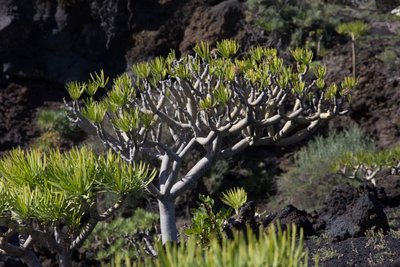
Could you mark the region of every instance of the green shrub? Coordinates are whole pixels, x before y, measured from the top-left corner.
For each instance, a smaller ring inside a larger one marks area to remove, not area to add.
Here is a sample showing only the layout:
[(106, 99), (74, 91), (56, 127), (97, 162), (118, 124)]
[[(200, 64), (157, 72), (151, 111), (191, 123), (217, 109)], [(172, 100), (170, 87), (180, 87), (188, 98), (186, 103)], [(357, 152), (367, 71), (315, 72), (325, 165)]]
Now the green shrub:
[(278, 188), (280, 195), (278, 202), (293, 203), (296, 207), (306, 209), (314, 209), (319, 207), (323, 202), (326, 195), (334, 186), (349, 181), (344, 179), (338, 174), (331, 173), (332, 164), (342, 156), (344, 152), (350, 151), (354, 152), (373, 148), (373, 143), (359, 128), (352, 128), (340, 133), (333, 133), (326, 138), (318, 137), (295, 154), (295, 163), (289, 168), (287, 172), (280, 176), (278, 180)]
[(213, 210), (214, 205), (214, 201), (210, 196), (199, 195), (200, 202), (198, 202), (199, 207), (193, 211), (192, 219), (192, 223), (189, 228), (185, 230), (185, 234), (189, 235), (199, 244), (203, 246), (207, 246), (213, 238), (222, 239), (223, 235), (223, 226), (226, 220), (229, 216), (232, 210), (222, 209), (216, 213)]

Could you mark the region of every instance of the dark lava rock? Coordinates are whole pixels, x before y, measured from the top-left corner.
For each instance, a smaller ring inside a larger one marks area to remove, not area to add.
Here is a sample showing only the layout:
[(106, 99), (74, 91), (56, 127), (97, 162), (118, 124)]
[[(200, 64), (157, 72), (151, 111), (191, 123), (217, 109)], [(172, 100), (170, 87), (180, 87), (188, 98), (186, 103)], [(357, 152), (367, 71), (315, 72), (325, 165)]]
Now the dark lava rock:
[(78, 79), (86, 79), (89, 72), (95, 71), (101, 68), (105, 68), (107, 73), (112, 74), (123, 72), (126, 68), (125, 57), (126, 48), (129, 44), (129, 26), (128, 22), (129, 16), (127, 1), (112, 0), (108, 1), (93, 0), (89, 1), (80, 0), (72, 1), (32, 1), (0, 0), (0, 37), (2, 41), (0, 45), (0, 84), (19, 79), (43, 79), (62, 82)]
[(387, 175), (379, 175), (375, 178), (378, 195), (379, 200), (386, 206), (397, 207), (400, 203), (400, 176), (398, 175), (393, 175), (389, 174)]
[(378, 9), (385, 12), (390, 11), (394, 9), (399, 6), (400, 6), (400, 0), (375, 0), (376, 5)]
[(383, 206), (380, 202), (376, 194), (376, 191), (367, 186), (361, 187), (357, 189), (349, 185), (341, 185), (334, 188), (324, 204), (324, 208), (318, 212), (318, 218), (314, 224), (315, 228), (319, 230), (324, 230), (331, 236), (337, 240), (343, 240), (352, 237), (356, 237), (364, 235), (367, 230), (372, 229), (376, 231), (381, 229), (386, 233), (389, 229), (388, 221), (386, 215), (383, 210)]
[(227, 0), (229, 1), (224, 1), (214, 6), (197, 8), (193, 15), (189, 24), (185, 30), (183, 40), (180, 45), (180, 52), (186, 52), (192, 48), (195, 44), (201, 40), (212, 42), (219, 39), (229, 38), (236, 35), (240, 26), (240, 22), (244, 16), (243, 9), (244, 11), (244, 4), (237, 0)]
[(286, 230), (287, 225), (291, 225), (293, 224), (297, 226), (297, 228), (302, 228), (304, 232), (305, 237), (311, 236), (316, 234), (316, 233), (308, 217), (306, 212), (298, 209), (292, 205), (289, 205), (281, 211), (275, 214), (269, 216), (262, 221), (263, 225), (266, 229), (271, 224), (279, 222), (281, 228)]
[(243, 231), (245, 234), (248, 226), (254, 233), (258, 233), (258, 225), (255, 218), (255, 205), (254, 201), (250, 201), (244, 205), (240, 208), (239, 213), (235, 215), (228, 219), (228, 223), (224, 229), (225, 232), (229, 238), (233, 238), (233, 234), (232, 230), (238, 230)]

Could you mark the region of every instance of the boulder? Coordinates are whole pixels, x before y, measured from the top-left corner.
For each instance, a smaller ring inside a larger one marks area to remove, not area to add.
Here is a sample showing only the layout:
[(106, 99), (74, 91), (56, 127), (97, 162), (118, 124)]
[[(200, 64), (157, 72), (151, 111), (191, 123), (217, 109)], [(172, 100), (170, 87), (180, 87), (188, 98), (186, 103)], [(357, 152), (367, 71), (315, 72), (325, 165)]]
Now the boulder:
[(330, 236), (336, 240), (343, 240), (352, 237), (356, 237), (363, 236), (367, 230), (382, 230), (386, 233), (389, 229), (388, 221), (382, 205), (377, 196), (376, 190), (369, 186), (365, 185), (359, 188), (355, 188), (347, 184), (335, 187), (330, 194), (324, 204), (324, 207), (316, 213), (319, 215), (313, 217), (319, 217), (314, 222), (314, 227), (320, 231), (325, 230)]
[(395, 175), (390, 174), (386, 175), (379, 175), (375, 178), (378, 195), (379, 200), (386, 206), (397, 207), (400, 203), (400, 175)]
[(239, 213), (233, 216), (228, 219), (227, 224), (224, 228), (225, 233), (226, 233), (229, 238), (233, 238), (233, 231), (231, 230), (236, 230), (243, 231), (245, 234), (248, 227), (255, 233), (257, 234), (258, 232), (258, 224), (255, 217), (255, 205), (254, 201), (250, 201), (244, 205), (239, 209)]
[(192, 16), (189, 24), (185, 30), (182, 42), (180, 44), (179, 48), (182, 53), (189, 51), (200, 40), (213, 42), (217, 40), (234, 37), (239, 30), (241, 20), (244, 16), (244, 4), (237, 0), (227, 0), (229, 1), (224, 1), (213, 6), (197, 8)]
[(266, 228), (272, 224), (278, 223), (283, 230), (287, 228), (287, 225), (295, 224), (297, 228), (302, 228), (305, 237), (311, 236), (316, 234), (312, 224), (308, 218), (308, 216), (306, 212), (298, 209), (292, 205), (287, 205), (284, 209), (277, 213), (269, 216), (262, 221), (263, 226)]

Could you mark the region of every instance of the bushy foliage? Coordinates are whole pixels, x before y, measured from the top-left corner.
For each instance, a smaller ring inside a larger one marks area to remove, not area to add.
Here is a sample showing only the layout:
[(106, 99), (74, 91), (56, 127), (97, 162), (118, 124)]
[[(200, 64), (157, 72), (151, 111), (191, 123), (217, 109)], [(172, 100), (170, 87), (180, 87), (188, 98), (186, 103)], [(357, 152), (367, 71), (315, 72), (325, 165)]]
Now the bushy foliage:
[(283, 200), (286, 203), (292, 203), (297, 207), (311, 210), (321, 206), (326, 195), (334, 186), (348, 181), (332, 171), (332, 164), (336, 161), (346, 152), (354, 152), (371, 149), (373, 148), (373, 141), (368, 138), (359, 128), (352, 128), (340, 133), (332, 133), (327, 137), (318, 137), (312, 141), (305, 147), (296, 152), (294, 165), (290, 167), (287, 172), (282, 175), (278, 179), (279, 200)]

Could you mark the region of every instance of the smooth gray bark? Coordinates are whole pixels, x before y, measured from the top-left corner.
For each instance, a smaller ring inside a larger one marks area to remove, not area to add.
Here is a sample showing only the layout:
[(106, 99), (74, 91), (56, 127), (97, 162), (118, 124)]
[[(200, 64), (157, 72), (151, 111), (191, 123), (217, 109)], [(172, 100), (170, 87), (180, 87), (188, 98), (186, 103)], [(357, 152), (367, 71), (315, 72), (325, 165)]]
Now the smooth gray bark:
[(178, 233), (176, 225), (175, 206), (175, 199), (169, 196), (170, 197), (163, 197), (157, 201), (159, 202), (160, 223), (162, 236), (162, 243), (164, 244), (167, 242), (177, 242), (178, 238), (177, 237)]

